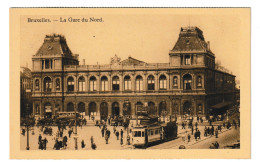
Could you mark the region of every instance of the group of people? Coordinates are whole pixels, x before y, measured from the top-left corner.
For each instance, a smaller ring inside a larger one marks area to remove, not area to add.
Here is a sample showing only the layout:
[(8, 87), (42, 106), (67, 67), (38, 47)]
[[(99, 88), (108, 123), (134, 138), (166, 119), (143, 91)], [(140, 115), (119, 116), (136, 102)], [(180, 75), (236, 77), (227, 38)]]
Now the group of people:
[(46, 138), (46, 136), (43, 140), (41, 135), (40, 133), (38, 139), (39, 149), (42, 150), (46, 150), (48, 141)]

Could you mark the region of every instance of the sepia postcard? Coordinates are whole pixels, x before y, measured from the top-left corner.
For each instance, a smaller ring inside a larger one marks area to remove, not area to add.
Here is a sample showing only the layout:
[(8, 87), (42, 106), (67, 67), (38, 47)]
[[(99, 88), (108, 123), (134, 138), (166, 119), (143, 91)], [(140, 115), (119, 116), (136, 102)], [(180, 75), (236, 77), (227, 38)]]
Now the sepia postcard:
[(210, 158), (221, 159), (232, 159), (251, 158), (250, 90), (250, 8), (10, 8), (10, 159), (187, 159)]

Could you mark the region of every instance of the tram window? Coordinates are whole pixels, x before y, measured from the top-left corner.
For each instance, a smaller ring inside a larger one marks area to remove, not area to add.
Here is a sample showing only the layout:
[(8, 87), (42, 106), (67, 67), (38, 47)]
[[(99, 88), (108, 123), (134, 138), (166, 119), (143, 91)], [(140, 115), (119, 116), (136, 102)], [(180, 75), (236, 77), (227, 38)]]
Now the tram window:
[(153, 129), (152, 131), (151, 129), (151, 135), (155, 134), (154, 133)]
[(141, 131), (135, 131), (134, 133), (134, 137), (141, 137)]
[(155, 130), (155, 134), (158, 134), (158, 130)]
[(142, 130), (142, 137), (144, 137), (144, 132)]

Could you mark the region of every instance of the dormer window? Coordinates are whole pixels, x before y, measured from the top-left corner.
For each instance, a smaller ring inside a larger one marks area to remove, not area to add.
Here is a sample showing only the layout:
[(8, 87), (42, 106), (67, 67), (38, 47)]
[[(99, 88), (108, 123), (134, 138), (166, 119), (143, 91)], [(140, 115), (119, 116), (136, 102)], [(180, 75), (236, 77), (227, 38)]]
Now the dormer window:
[(185, 58), (185, 65), (191, 65), (191, 56), (190, 55), (186, 55)]

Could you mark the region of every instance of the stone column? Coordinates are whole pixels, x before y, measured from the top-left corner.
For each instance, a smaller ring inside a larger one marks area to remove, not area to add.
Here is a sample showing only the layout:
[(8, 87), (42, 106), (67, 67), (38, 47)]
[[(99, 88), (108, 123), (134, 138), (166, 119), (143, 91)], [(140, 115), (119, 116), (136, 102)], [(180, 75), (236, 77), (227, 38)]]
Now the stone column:
[(170, 82), (171, 84), (170, 73), (167, 73), (167, 85), (166, 89), (169, 90), (171, 89)]
[(112, 106), (111, 102), (107, 102), (108, 106), (108, 116), (111, 116), (112, 114)]
[(97, 115), (100, 115), (100, 102), (96, 102), (96, 105)]
[(112, 89), (112, 81), (111, 74), (109, 74), (108, 79), (108, 91), (110, 91), (111, 93)]
[(85, 116), (89, 116), (89, 103), (88, 102), (84, 102), (85, 104)]
[(145, 72), (143, 80), (143, 91), (147, 91), (147, 74)]
[(39, 105), (40, 107), (40, 111), (39, 109), (40, 113), (41, 118), (44, 114), (44, 106), (42, 100)]
[(173, 102), (170, 98), (169, 104), (170, 102), (170, 107), (169, 116), (172, 116), (173, 110)]
[(159, 77), (157, 72), (155, 75), (155, 91), (158, 91), (159, 89), (159, 78), (157, 77)]
[(123, 101), (119, 101), (119, 110), (120, 108), (119, 112), (120, 110), (119, 115), (122, 116), (123, 116)]
[(97, 91), (100, 92), (101, 90), (101, 76), (102, 75), (98, 74), (97, 81)]
[(35, 106), (35, 102), (33, 100), (33, 115), (35, 115), (35, 111), (36, 107)]
[(74, 79), (75, 80), (74, 83), (74, 92), (77, 93), (78, 91), (78, 80), (79, 78), (77, 74)]
[[(121, 93), (123, 90), (123, 82), (124, 84), (123, 74), (120, 74), (119, 77), (119, 89)], [(120, 111), (120, 113), (121, 113), (121, 112)]]
[(89, 89), (89, 75), (86, 75), (86, 80), (85, 82), (86, 86), (85, 84), (85, 89), (88, 93)]
[(135, 92), (135, 75), (133, 73), (131, 76), (131, 86), (132, 92)]

